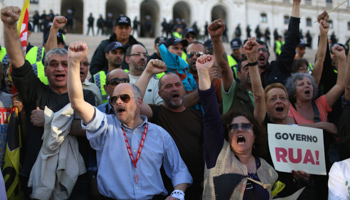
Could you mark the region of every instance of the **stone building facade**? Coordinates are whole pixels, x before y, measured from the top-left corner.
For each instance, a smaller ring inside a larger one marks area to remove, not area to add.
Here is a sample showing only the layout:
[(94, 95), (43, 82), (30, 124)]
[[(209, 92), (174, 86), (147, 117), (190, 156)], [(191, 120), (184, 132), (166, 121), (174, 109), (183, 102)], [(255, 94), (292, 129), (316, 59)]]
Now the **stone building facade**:
[[(145, 19), (145, 16), (151, 16), (151, 20), (154, 27), (153, 37), (161, 35), (161, 23), (164, 17), (168, 21), (175, 18), (185, 19), (187, 25), (190, 26), (196, 21), (202, 35), (204, 32), (204, 24), (218, 18), (222, 19), (227, 23), (228, 35), (229, 39), (233, 38), (234, 29), (239, 22), (242, 30), (242, 38), (246, 38), (246, 26), (250, 25), (252, 32), (252, 36), (255, 36), (254, 29), (259, 23), (262, 33), (268, 26), (272, 34), (275, 27), (281, 35), (287, 29), (288, 21), (292, 8), (292, 0), (189, 0), (44, 0), (31, 0), (30, 11), (32, 15), (36, 9), (41, 14), (44, 9), (48, 13), (51, 8), (55, 14), (66, 15), (69, 8), (73, 11), (75, 20), (75, 27), (76, 33), (87, 33), (87, 18), (91, 12), (95, 18), (95, 23), (100, 13), (105, 19), (108, 13), (112, 13), (114, 19), (121, 14), (127, 15), (132, 21), (136, 16), (142, 23)], [(309, 30), (313, 38), (313, 48), (317, 48), (317, 36), (319, 31), (318, 24), (314, 22), (319, 14), (324, 10), (329, 10), (342, 2), (344, 0), (302, 0), (301, 11), (301, 22), (300, 27), (304, 35)], [(330, 14), (330, 21), (331, 25), (330, 34), (334, 31), (340, 43), (344, 43), (350, 36), (350, 6), (349, 1), (344, 4)], [(7, 5), (13, 5), (22, 6), (24, 0), (1, 0), (0, 6)], [(141, 27), (141, 35), (144, 33)]]

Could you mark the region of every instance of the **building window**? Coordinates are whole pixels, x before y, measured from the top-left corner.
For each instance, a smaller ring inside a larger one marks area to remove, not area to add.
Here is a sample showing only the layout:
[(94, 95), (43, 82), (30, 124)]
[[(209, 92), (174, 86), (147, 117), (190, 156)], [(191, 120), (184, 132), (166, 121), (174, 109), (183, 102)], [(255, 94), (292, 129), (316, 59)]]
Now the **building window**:
[(350, 0), (347, 1), (347, 6), (350, 6)]
[(326, 0), (327, 5), (328, 4), (332, 4), (332, 0)]
[(267, 15), (264, 13), (261, 14), (261, 19), (259, 20), (263, 23), (266, 23), (267, 21)]
[(329, 27), (331, 29), (333, 29), (333, 21), (331, 20), (328, 21)]
[(39, 0), (30, 0), (30, 3), (33, 4), (38, 4), (39, 2)]
[(306, 26), (311, 27), (312, 25), (312, 19), (310, 18), (306, 18)]
[(289, 16), (284, 16), (284, 24), (287, 25), (289, 24)]
[(348, 22), (347, 25), (348, 30), (350, 30), (350, 22)]

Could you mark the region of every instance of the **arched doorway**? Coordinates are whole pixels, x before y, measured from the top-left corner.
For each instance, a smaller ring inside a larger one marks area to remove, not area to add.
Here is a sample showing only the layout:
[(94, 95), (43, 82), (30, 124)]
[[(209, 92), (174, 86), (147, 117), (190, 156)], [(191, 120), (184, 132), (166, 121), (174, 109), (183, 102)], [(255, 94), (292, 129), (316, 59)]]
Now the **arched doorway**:
[(217, 19), (221, 19), (227, 23), (227, 17), (225, 7), (221, 5), (215, 5), (217, 6), (213, 7), (211, 14), (212, 17), (211, 18), (212, 22), (213, 21)]
[(140, 19), (141, 37), (146, 37), (146, 30), (145, 23), (147, 19), (151, 22), (152, 26), (152, 31), (151, 29), (149, 37), (155, 37), (159, 35), (159, 28), (160, 24), (159, 17), (159, 7), (158, 3), (154, 0), (146, 0), (142, 2), (140, 8)]
[(183, 18), (185, 22), (188, 28), (189, 27), (191, 26), (191, 12), (190, 7), (187, 2), (180, 1), (175, 4), (173, 8), (173, 18), (175, 25), (176, 23), (175, 19), (176, 20), (177, 19), (182, 20)]
[(74, 0), (76, 1), (68, 0), (62, 0), (61, 3), (61, 14), (67, 17), (67, 15), (69, 15), (70, 10), (74, 20), (73, 27), (73, 31), (69, 26), (69, 24), (67, 24), (67, 32), (70, 33), (74, 32), (75, 33), (83, 33), (83, 13), (84, 8), (82, 0)]
[(105, 18), (107, 18), (108, 13), (111, 13), (112, 15), (113, 21), (113, 25), (115, 25), (116, 18), (121, 15), (126, 15), (126, 2), (123, 0), (108, 0), (106, 3), (106, 14)]

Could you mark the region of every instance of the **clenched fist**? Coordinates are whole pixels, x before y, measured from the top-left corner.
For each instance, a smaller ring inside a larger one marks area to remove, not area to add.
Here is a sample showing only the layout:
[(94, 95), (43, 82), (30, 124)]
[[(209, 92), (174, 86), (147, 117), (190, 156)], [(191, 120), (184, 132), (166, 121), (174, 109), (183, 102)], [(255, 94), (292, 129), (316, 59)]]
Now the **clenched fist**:
[(77, 42), (73, 42), (69, 45), (68, 52), (68, 61), (71, 62), (75, 62), (80, 63), (81, 60), (86, 56), (87, 56), (88, 50), (87, 44), (84, 42), (79, 41)]
[(21, 12), (20, 8), (13, 6), (9, 6), (1, 9), (1, 19), (6, 27), (8, 24), (8, 26), (15, 25), (18, 20), (20, 16)]
[(155, 74), (161, 73), (166, 71), (167, 70), (167, 66), (166, 66), (165, 62), (161, 61), (162, 60), (153, 59), (149, 61), (146, 67), (146, 70), (148, 73)]

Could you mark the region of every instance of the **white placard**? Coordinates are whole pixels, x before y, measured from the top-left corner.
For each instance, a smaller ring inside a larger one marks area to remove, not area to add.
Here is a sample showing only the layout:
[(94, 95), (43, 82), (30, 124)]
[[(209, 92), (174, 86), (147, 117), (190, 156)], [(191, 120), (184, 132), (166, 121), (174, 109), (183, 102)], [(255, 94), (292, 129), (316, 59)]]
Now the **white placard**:
[(269, 148), (271, 156), (275, 169), (282, 172), (286, 172), (291, 173), (292, 170), (300, 170), (310, 174), (322, 175), (326, 175), (325, 154), (324, 156), (323, 129), (312, 128), (300, 126), (285, 125), (273, 124), (268, 124), (268, 138)]

